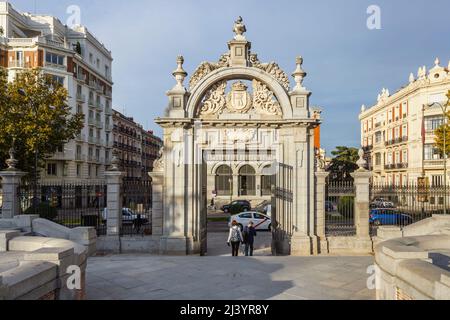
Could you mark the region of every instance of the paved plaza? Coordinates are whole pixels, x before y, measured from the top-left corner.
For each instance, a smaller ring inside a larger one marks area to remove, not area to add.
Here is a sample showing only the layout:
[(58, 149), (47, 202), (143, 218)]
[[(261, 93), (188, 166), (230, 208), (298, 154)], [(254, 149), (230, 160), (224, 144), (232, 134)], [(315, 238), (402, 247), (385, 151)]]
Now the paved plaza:
[(193, 256), (181, 257), (138, 255), (115, 255), (89, 258), (87, 270), (87, 299), (108, 299), (119, 300), (123, 299), (140, 300), (234, 300), (238, 299), (249, 300), (275, 299), (292, 300), (319, 299), (329, 300), (334, 299), (359, 299), (364, 300), (375, 299), (375, 291), (367, 289), (367, 267), (373, 263), (373, 257), (276, 257), (270, 256), (270, 250), (263, 245), (270, 243), (270, 233), (260, 233), (260, 241), (255, 256), (251, 258), (243, 257), (234, 258), (229, 255), (228, 248), (220, 239), (226, 235), (222, 234), (209, 235), (210, 249), (215, 255), (206, 257)]

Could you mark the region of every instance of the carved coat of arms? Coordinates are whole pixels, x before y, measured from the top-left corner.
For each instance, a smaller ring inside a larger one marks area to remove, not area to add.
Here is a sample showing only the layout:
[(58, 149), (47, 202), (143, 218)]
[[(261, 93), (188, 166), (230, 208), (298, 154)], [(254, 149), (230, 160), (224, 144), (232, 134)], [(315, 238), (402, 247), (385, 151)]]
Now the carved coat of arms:
[(240, 80), (232, 85), (232, 90), (227, 96), (227, 108), (230, 112), (241, 113), (245, 113), (249, 111), (252, 107), (252, 99), (251, 95), (247, 91), (248, 87)]

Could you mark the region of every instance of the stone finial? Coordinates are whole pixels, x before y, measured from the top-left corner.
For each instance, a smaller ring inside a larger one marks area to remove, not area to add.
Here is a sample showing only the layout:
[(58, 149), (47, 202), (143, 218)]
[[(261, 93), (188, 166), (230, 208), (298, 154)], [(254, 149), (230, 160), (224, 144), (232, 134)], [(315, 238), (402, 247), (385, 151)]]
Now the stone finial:
[(304, 79), (307, 75), (307, 73), (302, 69), (303, 59), (300, 55), (296, 59), (296, 65), (297, 65), (296, 69), (292, 75), (294, 77), (296, 84), (294, 90), (300, 89), (304, 89), (303, 85), (303, 81)]
[(435, 62), (435, 67), (439, 67), (440, 65), (440, 61), (438, 57), (436, 58), (434, 64)]
[(111, 165), (109, 171), (120, 171), (119, 167), (120, 161), (117, 156), (117, 152), (115, 151), (113, 151), (112, 156)]
[(358, 153), (359, 157), (359, 160), (355, 163), (357, 164), (359, 168), (358, 171), (367, 171), (366, 167), (367, 163), (367, 162), (364, 158), (364, 156), (365, 154), (363, 149), (360, 149)]
[(236, 20), (234, 24), (233, 31), (235, 34), (235, 35), (234, 39), (240, 41), (246, 40), (244, 33), (247, 31), (246, 28), (245, 24), (243, 23), (243, 19), (240, 15), (237, 20)]
[(410, 73), (409, 79), (409, 83), (413, 83), (415, 80), (414, 74), (412, 73)]
[(177, 82), (177, 83), (176, 87), (180, 88), (184, 88), (183, 83), (188, 74), (187, 73), (183, 68), (184, 61), (184, 57), (182, 55), (178, 55), (180, 56), (177, 56), (177, 69), (173, 72), (173, 76), (174, 76)]
[(14, 158), (16, 153), (15, 146), (15, 141), (13, 141), (13, 145), (12, 146), (9, 150), (9, 160), (8, 158), (5, 162), (8, 166), (7, 170), (9, 171), (13, 171), (17, 170), (17, 168), (18, 160)]
[(363, 104), (361, 107), (361, 113), (365, 112), (366, 110), (366, 106)]

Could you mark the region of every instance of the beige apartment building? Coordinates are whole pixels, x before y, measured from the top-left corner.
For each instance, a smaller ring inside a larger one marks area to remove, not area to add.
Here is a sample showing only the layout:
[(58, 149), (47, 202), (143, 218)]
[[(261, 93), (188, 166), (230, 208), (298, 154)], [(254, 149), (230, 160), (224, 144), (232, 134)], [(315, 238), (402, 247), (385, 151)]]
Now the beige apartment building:
[(361, 144), (366, 152), (369, 168), (374, 174), (373, 179), (375, 183), (385, 183), (401, 185), (407, 183), (417, 183), (417, 179), (424, 176), (429, 178), (430, 184), (435, 186), (443, 184), (444, 170), (443, 158), (435, 147), (435, 130), (445, 122), (441, 106), (447, 103), (446, 95), (450, 88), (450, 65), (446, 67), (441, 66), (438, 58), (433, 66), (428, 72), (425, 66), (419, 69), (416, 77), (411, 74), (407, 85), (391, 95), (387, 89), (383, 89), (379, 95), (376, 104), (369, 108), (363, 106), (359, 118), (361, 122)]
[(72, 108), (72, 113), (83, 113), (85, 117), (85, 126), (78, 137), (68, 143), (46, 163), (46, 167), (41, 174), (41, 181), (46, 182), (82, 182), (103, 179), (105, 170), (110, 161), (113, 144), (112, 133), (113, 128), (112, 117), (112, 90), (113, 84), (111, 75), (112, 59), (111, 53), (86, 27), (78, 26), (72, 29), (63, 24), (60, 20), (51, 16), (17, 12), (9, 2), (0, 2), (0, 26), (3, 31), (0, 41), (0, 65), (8, 69), (10, 80), (14, 77), (16, 73), (29, 68), (41, 68), (44, 73), (51, 75), (58, 81), (65, 86), (69, 93), (69, 104)]

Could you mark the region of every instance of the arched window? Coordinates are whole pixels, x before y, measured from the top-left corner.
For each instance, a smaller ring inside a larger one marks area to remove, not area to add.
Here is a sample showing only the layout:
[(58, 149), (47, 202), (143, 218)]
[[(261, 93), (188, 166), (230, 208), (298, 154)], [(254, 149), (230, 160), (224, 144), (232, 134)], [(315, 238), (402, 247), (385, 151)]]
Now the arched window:
[(242, 196), (255, 196), (256, 194), (256, 183), (255, 170), (252, 166), (248, 165), (244, 165), (239, 171), (239, 195)]
[(263, 196), (267, 196), (271, 195), (272, 181), (273, 173), (272, 166), (268, 165), (262, 169), (261, 184), (261, 188), (262, 194)]
[(232, 191), (232, 171), (230, 167), (226, 165), (221, 165), (216, 171), (215, 184), (215, 188), (218, 196), (226, 196), (231, 195)]

